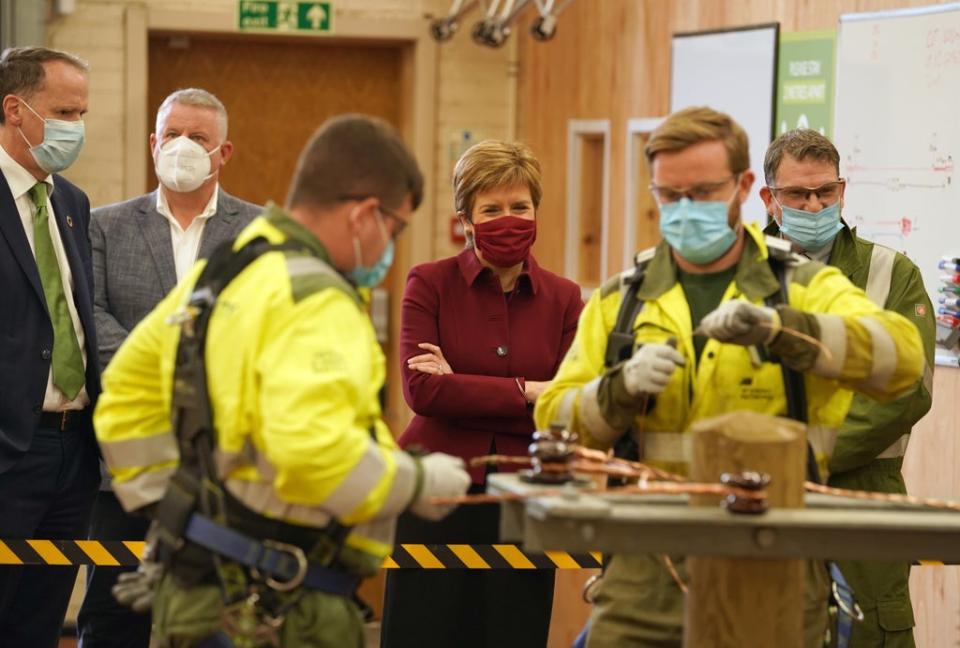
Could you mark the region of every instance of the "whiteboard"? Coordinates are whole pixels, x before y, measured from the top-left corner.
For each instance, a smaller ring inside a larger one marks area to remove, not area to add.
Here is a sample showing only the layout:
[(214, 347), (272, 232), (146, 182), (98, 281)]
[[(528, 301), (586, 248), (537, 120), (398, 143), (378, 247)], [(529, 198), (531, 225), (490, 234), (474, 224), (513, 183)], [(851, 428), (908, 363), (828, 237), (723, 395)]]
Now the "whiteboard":
[[(843, 216), (859, 235), (901, 251), (917, 264), (936, 310), (940, 273), (936, 266), (941, 256), (960, 254), (960, 181), (955, 174), (954, 157), (960, 154), (960, 3), (915, 9), (841, 16), (838, 40), (838, 68), (834, 139), (841, 156), (841, 175), (847, 179)], [(958, 364), (955, 358), (938, 351), (938, 363)]]
[(766, 211), (758, 193), (759, 187), (763, 186), (763, 159), (774, 132), (775, 98), (779, 23), (730, 30), (674, 34), (672, 42), (671, 91), (671, 112), (690, 106), (708, 106), (731, 115), (744, 129), (749, 137), (751, 166), (757, 179), (742, 212), (744, 222), (755, 222), (765, 226), (767, 220)]

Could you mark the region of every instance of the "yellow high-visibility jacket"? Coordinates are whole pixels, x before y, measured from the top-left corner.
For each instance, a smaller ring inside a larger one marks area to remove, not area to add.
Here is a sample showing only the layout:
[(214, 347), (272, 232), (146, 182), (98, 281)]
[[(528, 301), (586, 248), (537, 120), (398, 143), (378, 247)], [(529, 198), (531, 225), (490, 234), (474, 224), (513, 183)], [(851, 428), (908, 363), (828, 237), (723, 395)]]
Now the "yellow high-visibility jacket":
[[(690, 311), (668, 244), (663, 243), (652, 253), (638, 296), (645, 302), (634, 323), (635, 343), (663, 343), (674, 337), (687, 364), (677, 368), (667, 385), (645, 412), (642, 403), (610, 388), (619, 365), (608, 372), (603, 363), (608, 336), (614, 326), (622, 298), (623, 275), (611, 279), (593, 293), (580, 318), (576, 336), (554, 379), (537, 401), (534, 420), (541, 429), (553, 422), (563, 422), (589, 446), (607, 448), (630, 426), (643, 433), (639, 441), (645, 463), (686, 475), (690, 458), (690, 438), (683, 433), (697, 420), (741, 409), (782, 416), (787, 410), (780, 364), (761, 361), (743, 346), (708, 340), (698, 361), (694, 352)], [(884, 402), (913, 387), (922, 374), (924, 359), (920, 337), (914, 324), (895, 312), (881, 310), (835, 268), (794, 256), (789, 263), (788, 306), (778, 306), (783, 325), (819, 339), (829, 352), (781, 332), (768, 347), (789, 366), (804, 373), (807, 396), (809, 434), (822, 474), (852, 399), (854, 390)], [(744, 251), (722, 301), (741, 299), (757, 304), (780, 289), (778, 281), (769, 265), (767, 247), (759, 228), (747, 224)]]
[[(385, 360), (363, 303), (353, 287), (333, 269), (322, 245), (309, 231), (272, 206), (239, 234), (235, 249), (261, 235), (273, 244), (296, 238), (313, 252), (269, 251), (255, 260), (223, 290), (209, 322), (206, 352), (208, 387), (217, 438), (216, 458), (218, 471), (228, 491), (247, 507), (263, 515), (301, 525), (323, 527), (335, 518), (345, 525), (356, 525), (344, 550), (355, 558), (353, 566), (362, 571), (374, 570), (391, 550), (394, 518), (406, 508), (414, 494), (419, 469), (415, 461), (397, 447), (381, 416), (378, 394), (385, 379)], [(172, 385), (180, 328), (167, 320), (186, 303), (205, 262), (201, 263), (133, 330), (103, 375), (104, 388), (94, 415), (96, 433), (111, 473), (116, 494), (128, 511), (160, 501), (180, 456), (171, 427)]]

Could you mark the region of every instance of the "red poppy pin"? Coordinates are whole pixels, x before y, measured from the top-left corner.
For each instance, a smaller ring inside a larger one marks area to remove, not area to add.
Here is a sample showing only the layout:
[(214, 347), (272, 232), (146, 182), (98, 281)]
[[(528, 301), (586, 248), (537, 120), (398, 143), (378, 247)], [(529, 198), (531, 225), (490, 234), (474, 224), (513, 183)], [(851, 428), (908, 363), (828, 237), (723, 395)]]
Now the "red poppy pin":
[(924, 304), (919, 304), (915, 304), (915, 312), (916, 316), (921, 317), (925, 317), (927, 313), (927, 310)]
[(73, 228), (73, 221), (71, 216), (67, 215), (65, 220), (68, 227)]

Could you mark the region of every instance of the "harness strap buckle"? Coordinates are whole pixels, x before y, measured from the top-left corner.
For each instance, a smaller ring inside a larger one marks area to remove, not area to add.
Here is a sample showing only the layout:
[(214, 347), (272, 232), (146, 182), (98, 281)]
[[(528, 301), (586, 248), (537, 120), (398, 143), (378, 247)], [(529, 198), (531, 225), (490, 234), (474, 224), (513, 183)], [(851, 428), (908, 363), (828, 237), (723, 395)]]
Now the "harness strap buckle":
[(853, 590), (845, 584), (839, 584), (836, 580), (832, 580), (832, 585), (831, 587), (834, 601), (841, 612), (857, 622), (862, 622), (864, 619), (864, 613), (855, 599)]
[(256, 567), (251, 567), (251, 572), (255, 578), (262, 581), (275, 591), (280, 592), (288, 592), (300, 586), (303, 582), (306, 576), (309, 564), (304, 552), (300, 547), (265, 538), (261, 543), (265, 549), (279, 552), (291, 556), (296, 564), (297, 572), (287, 580), (282, 580), (270, 575), (264, 577)]

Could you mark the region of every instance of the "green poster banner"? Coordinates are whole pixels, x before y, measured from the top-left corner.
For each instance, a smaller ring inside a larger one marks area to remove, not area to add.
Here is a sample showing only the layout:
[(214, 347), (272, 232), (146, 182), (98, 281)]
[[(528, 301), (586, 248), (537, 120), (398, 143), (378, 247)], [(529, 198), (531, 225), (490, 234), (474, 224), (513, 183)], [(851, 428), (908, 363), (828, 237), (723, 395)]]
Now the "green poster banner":
[(836, 30), (781, 33), (780, 37), (776, 110), (776, 135), (795, 128), (812, 128), (832, 139), (835, 77)]

